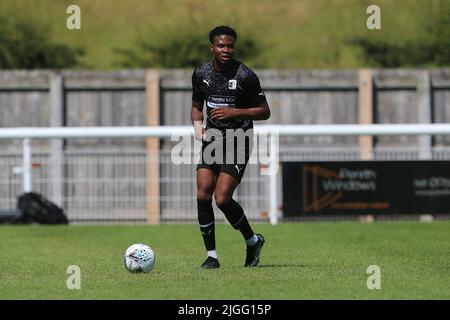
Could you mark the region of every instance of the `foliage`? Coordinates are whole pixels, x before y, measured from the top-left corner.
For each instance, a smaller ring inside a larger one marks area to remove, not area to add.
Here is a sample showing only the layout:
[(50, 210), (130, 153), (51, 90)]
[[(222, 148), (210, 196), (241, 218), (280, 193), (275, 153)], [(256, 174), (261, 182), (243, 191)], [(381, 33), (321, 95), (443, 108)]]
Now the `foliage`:
[(385, 39), (363, 38), (353, 38), (349, 42), (360, 47), (367, 63), (377, 67), (387, 67), (450, 66), (450, 3), (442, 0), (439, 4), (437, 14), (429, 19), (423, 27), (426, 31), (427, 37), (418, 37), (414, 40), (402, 41), (394, 41)]
[[(123, 67), (141, 68), (150, 67), (175, 68), (191, 68), (210, 59), (211, 55), (210, 48), (210, 44), (207, 33), (197, 31), (201, 28), (197, 28), (190, 30), (177, 29), (145, 35), (141, 34), (136, 40), (133, 47), (125, 49), (116, 49), (115, 51), (118, 55), (120, 60), (119, 65)], [(253, 58), (258, 52), (255, 41), (251, 39), (243, 39), (242, 41), (238, 38), (236, 45), (236, 58), (244, 60), (251, 54)]]
[(13, 19), (3, 16), (0, 19), (0, 68), (4, 69), (19, 68), (33, 69), (34, 68), (59, 68), (72, 67), (79, 64), (79, 59), (83, 54), (82, 48), (72, 48), (66, 45), (54, 43), (49, 40), (49, 34), (48, 29), (30, 21), (25, 19)]

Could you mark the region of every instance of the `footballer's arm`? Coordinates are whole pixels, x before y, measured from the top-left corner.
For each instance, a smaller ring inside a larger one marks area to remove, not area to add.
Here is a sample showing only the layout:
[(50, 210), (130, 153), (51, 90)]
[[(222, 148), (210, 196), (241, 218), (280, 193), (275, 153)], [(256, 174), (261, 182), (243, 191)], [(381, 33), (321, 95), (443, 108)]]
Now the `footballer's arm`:
[(203, 140), (204, 128), (202, 127), (203, 119), (203, 105), (204, 105), (203, 101), (200, 102), (192, 100), (191, 120), (194, 127), (196, 139), (201, 140)]
[(233, 118), (241, 120), (265, 120), (269, 119), (270, 115), (271, 115), (270, 110), (268, 103), (265, 101), (259, 105), (254, 107), (244, 108), (217, 108), (212, 110), (210, 114), (211, 118), (215, 120), (225, 120)]

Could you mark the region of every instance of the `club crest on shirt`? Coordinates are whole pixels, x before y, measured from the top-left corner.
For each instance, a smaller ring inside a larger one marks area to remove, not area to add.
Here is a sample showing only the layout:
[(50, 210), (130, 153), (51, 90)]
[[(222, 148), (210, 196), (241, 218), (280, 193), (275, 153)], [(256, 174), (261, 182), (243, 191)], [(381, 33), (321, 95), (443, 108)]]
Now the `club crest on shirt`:
[(228, 83), (228, 89), (230, 89), (235, 90), (237, 86), (237, 80), (231, 79), (233, 80), (229, 80)]

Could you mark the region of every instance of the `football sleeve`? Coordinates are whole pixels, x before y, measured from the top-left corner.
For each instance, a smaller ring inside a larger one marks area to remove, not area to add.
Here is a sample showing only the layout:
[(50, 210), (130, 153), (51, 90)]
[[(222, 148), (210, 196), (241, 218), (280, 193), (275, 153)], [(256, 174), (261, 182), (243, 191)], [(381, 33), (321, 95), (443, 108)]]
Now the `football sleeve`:
[(203, 95), (200, 89), (199, 83), (198, 82), (198, 78), (196, 74), (197, 69), (195, 69), (192, 75), (192, 101), (200, 102), (201, 104), (205, 100)]
[(251, 72), (246, 79), (246, 84), (245, 89), (248, 96), (248, 102), (250, 106), (255, 106), (259, 105), (264, 102), (266, 102), (266, 98), (264, 92), (261, 87), (259, 79), (255, 73)]

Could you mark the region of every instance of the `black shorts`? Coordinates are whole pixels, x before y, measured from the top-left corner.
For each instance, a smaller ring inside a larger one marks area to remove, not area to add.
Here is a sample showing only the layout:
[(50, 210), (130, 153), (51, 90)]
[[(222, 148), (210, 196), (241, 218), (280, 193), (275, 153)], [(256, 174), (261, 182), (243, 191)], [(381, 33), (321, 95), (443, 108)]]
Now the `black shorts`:
[(253, 137), (245, 139), (245, 143), (239, 142), (235, 139), (234, 141), (227, 141), (225, 138), (218, 142), (214, 141), (215, 140), (208, 142), (204, 141), (202, 147), (200, 161), (197, 166), (196, 170), (202, 168), (206, 168), (211, 170), (217, 174), (224, 172), (232, 176), (240, 183), (244, 174), (248, 161), (250, 157), (253, 145)]

